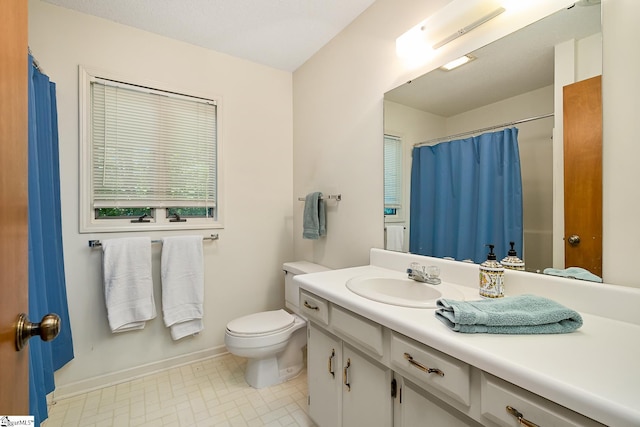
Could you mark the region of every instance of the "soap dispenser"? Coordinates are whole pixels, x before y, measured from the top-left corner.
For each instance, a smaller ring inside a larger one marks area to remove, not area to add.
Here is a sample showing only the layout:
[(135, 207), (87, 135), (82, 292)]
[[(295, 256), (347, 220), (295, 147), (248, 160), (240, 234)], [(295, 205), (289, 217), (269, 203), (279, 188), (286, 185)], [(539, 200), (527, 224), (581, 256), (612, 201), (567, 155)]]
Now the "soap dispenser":
[(490, 250), (487, 256), (487, 260), (480, 264), (479, 269), (479, 295), (486, 298), (499, 298), (504, 297), (504, 269), (500, 262), (498, 262), (495, 254), (493, 251), (494, 247), (493, 243), (486, 246), (489, 246)]
[(524, 271), (525, 269), (525, 265), (524, 261), (520, 259), (517, 255), (517, 253), (514, 248), (515, 242), (511, 241), (510, 244), (511, 248), (508, 252), (507, 256), (501, 260), (501, 263), (505, 269), (519, 270)]

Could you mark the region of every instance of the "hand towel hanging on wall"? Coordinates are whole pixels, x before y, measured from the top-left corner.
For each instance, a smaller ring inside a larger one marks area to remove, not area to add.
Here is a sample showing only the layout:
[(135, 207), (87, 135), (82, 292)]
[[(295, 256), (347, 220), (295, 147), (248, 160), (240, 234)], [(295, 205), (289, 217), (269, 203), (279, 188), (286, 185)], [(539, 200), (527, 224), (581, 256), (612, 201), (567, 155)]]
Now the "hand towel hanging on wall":
[(324, 200), (322, 200), (322, 192), (313, 192), (308, 194), (305, 199), (305, 203), (303, 215), (303, 238), (308, 239), (317, 239), (326, 234), (326, 218)]
[(176, 236), (174, 237), (164, 237), (163, 242), (161, 261), (162, 296), (164, 324), (170, 328), (172, 339), (177, 340), (198, 333), (203, 330), (204, 266), (202, 236)]
[(401, 225), (386, 225), (386, 236), (387, 238), (386, 243), (387, 245), (385, 249), (395, 251), (403, 251), (404, 243), (404, 231), (405, 227)]
[(151, 270), (151, 241), (149, 237), (137, 237), (106, 240), (102, 242), (103, 256), (103, 267), (105, 298), (110, 328), (113, 333), (139, 329), (143, 329), (146, 321), (156, 317), (156, 311), (153, 294), (153, 286)]

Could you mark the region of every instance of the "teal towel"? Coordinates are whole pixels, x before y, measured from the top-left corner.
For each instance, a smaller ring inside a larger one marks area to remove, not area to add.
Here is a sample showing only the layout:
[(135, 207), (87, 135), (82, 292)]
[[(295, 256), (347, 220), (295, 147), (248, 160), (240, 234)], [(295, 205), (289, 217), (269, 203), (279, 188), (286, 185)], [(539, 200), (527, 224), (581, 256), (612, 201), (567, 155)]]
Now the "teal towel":
[(308, 194), (305, 199), (305, 203), (303, 215), (303, 238), (308, 239), (316, 239), (326, 234), (326, 220), (325, 207), (321, 192), (314, 192)]
[(582, 326), (583, 321), (579, 313), (551, 300), (530, 294), (496, 299), (488, 299), (472, 301), (459, 301), (447, 299), (440, 299), (437, 303), (436, 317), (453, 330), (457, 332), (468, 333), (519, 334), (551, 334), (572, 332)]
[(544, 274), (577, 279), (595, 282), (602, 283), (602, 279), (598, 276), (593, 274), (587, 270), (579, 267), (570, 267), (565, 269), (559, 269), (547, 268), (543, 270)]

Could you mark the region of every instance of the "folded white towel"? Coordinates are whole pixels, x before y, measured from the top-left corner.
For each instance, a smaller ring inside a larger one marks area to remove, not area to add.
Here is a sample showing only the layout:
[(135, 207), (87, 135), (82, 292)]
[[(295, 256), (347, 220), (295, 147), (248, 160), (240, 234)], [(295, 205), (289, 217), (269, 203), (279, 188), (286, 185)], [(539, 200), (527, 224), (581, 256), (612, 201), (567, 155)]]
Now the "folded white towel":
[(156, 317), (156, 312), (153, 294), (153, 285), (151, 271), (151, 242), (149, 237), (111, 239), (102, 241), (103, 257), (103, 270), (105, 298), (109, 324), (112, 332), (120, 332), (139, 329), (143, 329), (146, 321)]
[(386, 233), (387, 239), (386, 243), (387, 245), (385, 249), (395, 251), (403, 251), (404, 237), (404, 226), (400, 225), (386, 225)]
[(164, 238), (161, 259), (162, 297), (164, 324), (170, 328), (172, 337), (175, 340), (198, 333), (203, 329), (204, 267), (202, 241), (202, 236), (178, 236)]

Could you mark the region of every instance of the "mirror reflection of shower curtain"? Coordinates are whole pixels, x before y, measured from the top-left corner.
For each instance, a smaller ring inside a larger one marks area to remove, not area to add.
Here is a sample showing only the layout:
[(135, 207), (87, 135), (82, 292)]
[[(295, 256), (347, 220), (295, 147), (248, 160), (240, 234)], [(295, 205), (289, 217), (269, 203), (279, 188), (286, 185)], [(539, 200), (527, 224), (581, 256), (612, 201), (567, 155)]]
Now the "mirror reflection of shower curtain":
[(487, 244), (494, 244), (498, 260), (507, 255), (510, 240), (515, 242), (515, 250), (522, 255), (523, 233), (522, 182), (517, 138), (518, 128), (510, 128), (464, 139), (445, 142), (431, 146), (414, 147), (412, 157), (409, 249), (411, 253), (439, 257), (451, 257), (457, 260), (470, 259), (477, 263), (483, 262), (488, 252)]

